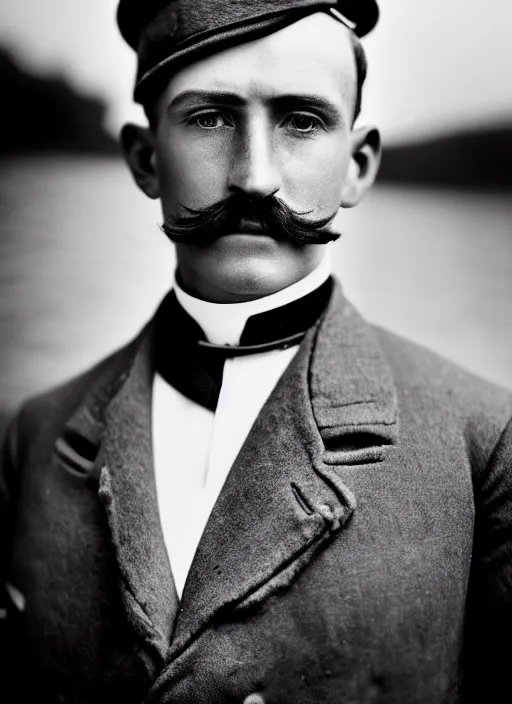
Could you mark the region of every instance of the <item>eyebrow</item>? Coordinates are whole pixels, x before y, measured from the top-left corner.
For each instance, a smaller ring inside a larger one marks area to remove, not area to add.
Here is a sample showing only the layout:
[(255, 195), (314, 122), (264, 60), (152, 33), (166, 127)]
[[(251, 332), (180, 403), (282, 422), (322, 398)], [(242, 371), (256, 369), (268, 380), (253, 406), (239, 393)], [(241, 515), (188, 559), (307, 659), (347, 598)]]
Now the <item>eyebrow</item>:
[(234, 93), (222, 91), (213, 91), (187, 90), (178, 94), (168, 105), (168, 110), (175, 110), (183, 107), (188, 103), (212, 103), (230, 105), (236, 105), (241, 106), (245, 104), (244, 99)]
[[(241, 107), (246, 105), (247, 101), (238, 94), (226, 91), (215, 91), (187, 90), (178, 94), (170, 103), (168, 107), (169, 111), (179, 109), (185, 107), (189, 103), (207, 103)], [(321, 110), (328, 114), (334, 119), (339, 119), (341, 116), (339, 108), (332, 102), (325, 97), (315, 94), (290, 93), (274, 96), (269, 98), (268, 103), (274, 107), (280, 109), (289, 109), (293, 107), (303, 106), (307, 106)]]

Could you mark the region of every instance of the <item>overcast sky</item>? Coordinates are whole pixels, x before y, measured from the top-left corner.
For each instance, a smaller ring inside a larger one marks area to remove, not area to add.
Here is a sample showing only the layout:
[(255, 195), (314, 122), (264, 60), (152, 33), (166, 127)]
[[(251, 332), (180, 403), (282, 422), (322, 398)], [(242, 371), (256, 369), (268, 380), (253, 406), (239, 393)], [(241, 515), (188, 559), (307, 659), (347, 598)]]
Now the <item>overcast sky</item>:
[[(399, 0), (380, 0), (381, 21), (377, 28), (365, 41), (370, 64), (370, 76), (365, 97), (364, 117), (378, 123), (387, 141), (395, 142), (421, 135), (488, 121), (512, 121), (512, 4), (511, 0)], [(119, 36), (114, 19), (117, 0), (0, 0), (0, 42), (15, 50), (27, 65), (37, 71), (62, 73), (84, 92), (101, 95), (109, 104), (109, 125), (115, 131), (124, 120), (140, 115), (130, 102), (135, 61), (132, 53)]]

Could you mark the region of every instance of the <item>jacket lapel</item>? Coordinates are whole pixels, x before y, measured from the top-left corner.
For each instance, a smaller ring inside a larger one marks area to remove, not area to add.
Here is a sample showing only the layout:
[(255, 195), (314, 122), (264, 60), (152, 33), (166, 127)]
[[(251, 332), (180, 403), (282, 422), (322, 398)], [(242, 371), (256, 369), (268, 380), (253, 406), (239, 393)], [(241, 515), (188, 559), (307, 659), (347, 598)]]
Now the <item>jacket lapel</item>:
[(143, 339), (126, 380), (106, 409), (105, 418), (105, 430), (100, 461), (101, 467), (99, 496), (106, 510), (121, 577), (121, 591), (127, 615), (135, 628), (163, 662), (167, 653), (177, 609), (178, 600), (166, 550), (159, 515), (152, 452), (151, 413), (152, 383), (154, 374), (151, 349), (152, 338), (148, 336)]
[(347, 524), (356, 506), (355, 497), (340, 479), (335, 465), (377, 461), (387, 447), (396, 441), (396, 397), (390, 371), (368, 327), (336, 288), (323, 322), (307, 335), (295, 357), (262, 410), (233, 466), (211, 514), (194, 558), (185, 587), (170, 653), (172, 661), (220, 610), (234, 608), (239, 610), (253, 606), (277, 590), (285, 589), (307, 564), (320, 546)]
[[(356, 507), (356, 499), (341, 479), (337, 467), (379, 461), (398, 440), (396, 394), (390, 370), (368, 324), (364, 322), (336, 288), (323, 320), (308, 335), (262, 410), (232, 468), (206, 526), (189, 573), (180, 609), (166, 551), (159, 518), (152, 458), (151, 424), (152, 352), (152, 323), (133, 343), (104, 364), (86, 398), (71, 417), (56, 448), (100, 479), (99, 496), (105, 507), (119, 569), (121, 590), (127, 617), (147, 647), (144, 654), (153, 673), (166, 660), (172, 662), (223, 608), (242, 610), (255, 605), (277, 590), (285, 590), (312, 558), (318, 549), (348, 523)], [(100, 447), (96, 460), (70, 447), (67, 438), (80, 438), (79, 449)]]
[[(56, 446), (57, 452), (68, 454), (68, 459), (87, 468), (87, 462), (91, 465), (89, 473), (99, 479), (99, 498), (105, 509), (119, 571), (119, 585), (125, 612), (136, 633), (144, 644), (141, 654), (151, 672), (159, 669), (166, 658), (178, 604), (178, 600), (163, 538), (159, 516), (152, 456), (151, 403), (153, 373), (152, 358), (152, 327), (151, 323), (133, 343), (112, 358), (68, 423)], [(83, 452), (77, 452), (76, 448), (99, 448), (95, 461), (85, 457)]]

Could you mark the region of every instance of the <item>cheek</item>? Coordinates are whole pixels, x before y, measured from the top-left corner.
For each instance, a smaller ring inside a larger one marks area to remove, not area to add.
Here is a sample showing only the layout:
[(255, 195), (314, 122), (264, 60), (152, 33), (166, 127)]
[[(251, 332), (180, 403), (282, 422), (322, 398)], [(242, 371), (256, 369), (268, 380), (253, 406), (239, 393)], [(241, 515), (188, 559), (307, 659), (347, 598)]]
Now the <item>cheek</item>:
[(320, 216), (329, 214), (340, 205), (342, 188), (347, 174), (350, 160), (350, 152), (347, 143), (340, 143), (339, 140), (318, 138), (319, 139), (304, 140), (304, 144), (293, 150), (288, 150), (282, 161), (283, 189), (283, 194), (292, 206), (307, 210), (314, 210), (315, 215)]
[(164, 135), (159, 135), (157, 142), (157, 170), (163, 209), (166, 215), (174, 212), (180, 204), (193, 208), (200, 208), (214, 203), (226, 197), (227, 174), (229, 159), (229, 150), (225, 144), (212, 143), (216, 140), (192, 140), (176, 131), (170, 130)]

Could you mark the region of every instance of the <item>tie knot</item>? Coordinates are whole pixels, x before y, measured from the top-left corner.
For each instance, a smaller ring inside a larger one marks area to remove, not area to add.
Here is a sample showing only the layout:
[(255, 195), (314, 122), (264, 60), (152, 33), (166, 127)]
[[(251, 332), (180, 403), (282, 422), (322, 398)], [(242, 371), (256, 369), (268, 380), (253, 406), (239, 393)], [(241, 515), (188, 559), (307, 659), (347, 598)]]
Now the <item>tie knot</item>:
[(190, 399), (211, 410), (215, 410), (222, 382), (223, 368), (226, 359), (285, 349), (300, 343), (306, 333), (317, 321), (325, 310), (333, 289), (333, 280), (331, 277), (314, 291), (283, 306), (251, 316), (246, 323), (238, 345), (218, 345), (208, 342), (200, 325), (185, 311), (172, 291), (165, 298), (156, 314), (155, 349), (155, 370), (171, 385)]

